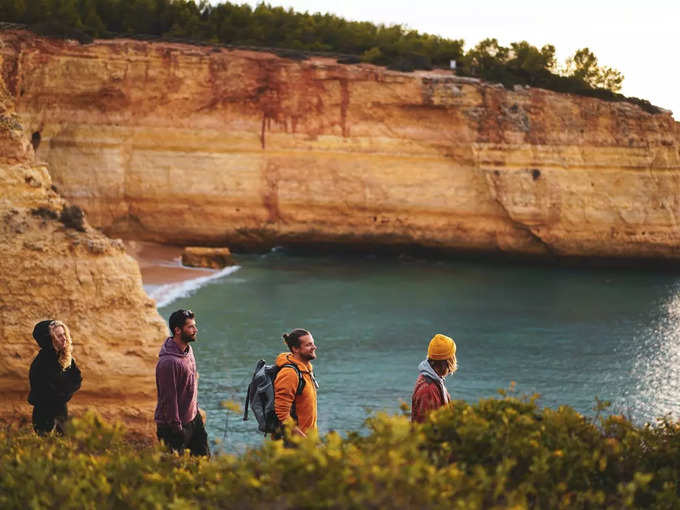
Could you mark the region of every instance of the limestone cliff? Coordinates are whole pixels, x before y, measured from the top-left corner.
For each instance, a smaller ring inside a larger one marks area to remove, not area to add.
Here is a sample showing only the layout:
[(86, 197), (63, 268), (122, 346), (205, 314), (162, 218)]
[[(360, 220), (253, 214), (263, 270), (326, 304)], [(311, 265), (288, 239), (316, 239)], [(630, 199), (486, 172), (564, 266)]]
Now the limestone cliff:
[(543, 255), (679, 259), (680, 127), (668, 113), (652, 115), (629, 103), (617, 103), (523, 87), (512, 90), (442, 73), (398, 73), (366, 65), (344, 66), (330, 59), (286, 60), (272, 54), (176, 44), (121, 40), (99, 41), (88, 45), (43, 39), (24, 32), (2, 32), (2, 70), (22, 120), (31, 131), (39, 159), (46, 161), (63, 196), (86, 209), (91, 222), (108, 233), (123, 237), (184, 244), (271, 245), (285, 243), (335, 243), (425, 246), (452, 250)]
[(84, 375), (83, 387), (73, 398), (70, 409), (77, 414), (85, 408), (95, 408), (108, 419), (120, 419), (136, 430), (149, 433), (153, 430), (153, 408), (155, 404), (154, 368), (159, 345), (167, 331), (151, 300), (143, 292), (138, 265), (125, 252), (120, 241), (113, 241), (85, 224), (69, 228), (58, 218), (66, 203), (53, 188), (46, 164), (36, 162), (31, 144), (16, 113), (4, 82), (0, 79), (0, 219), (0, 238), (2, 245), (0, 252), (0, 336), (5, 354), (0, 358), (0, 419), (18, 422), (30, 419), (32, 409), (26, 401), (28, 393), (28, 369), (39, 349), (31, 335), (34, 323), (45, 318), (59, 318), (70, 326), (74, 343), (74, 355)]

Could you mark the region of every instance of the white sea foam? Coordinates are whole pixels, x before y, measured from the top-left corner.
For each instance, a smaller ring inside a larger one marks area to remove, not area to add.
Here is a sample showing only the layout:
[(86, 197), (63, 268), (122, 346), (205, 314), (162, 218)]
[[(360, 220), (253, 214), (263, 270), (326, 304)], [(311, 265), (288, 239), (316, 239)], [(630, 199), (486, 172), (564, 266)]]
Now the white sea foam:
[(150, 297), (156, 300), (157, 308), (166, 306), (177, 299), (189, 296), (201, 287), (213, 280), (229, 275), (240, 269), (240, 266), (229, 266), (208, 275), (180, 282), (160, 285), (146, 285), (145, 289)]

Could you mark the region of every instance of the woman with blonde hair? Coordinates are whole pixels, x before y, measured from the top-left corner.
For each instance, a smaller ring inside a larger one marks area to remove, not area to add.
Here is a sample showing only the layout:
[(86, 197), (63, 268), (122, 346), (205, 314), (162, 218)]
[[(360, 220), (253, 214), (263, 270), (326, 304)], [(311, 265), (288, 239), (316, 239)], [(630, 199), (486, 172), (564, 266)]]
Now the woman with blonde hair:
[(428, 413), (445, 405), (451, 401), (451, 397), (444, 384), (444, 379), (457, 370), (456, 345), (452, 338), (441, 334), (436, 334), (431, 340), (428, 347), (427, 358), (419, 364), (419, 375), (416, 381), (412, 397), (412, 405), (411, 422), (424, 422)]
[(63, 322), (55, 320), (47, 320), (37, 323), (34, 328), (33, 336), (41, 349), (31, 365), (29, 373), (30, 389), (28, 402), (34, 406), (32, 417), (34, 430), (40, 435), (48, 434), (56, 427), (57, 433), (63, 434), (64, 424), (68, 416), (67, 403), (73, 395), (81, 386), (82, 376), (72, 356), (72, 343), (69, 329)]

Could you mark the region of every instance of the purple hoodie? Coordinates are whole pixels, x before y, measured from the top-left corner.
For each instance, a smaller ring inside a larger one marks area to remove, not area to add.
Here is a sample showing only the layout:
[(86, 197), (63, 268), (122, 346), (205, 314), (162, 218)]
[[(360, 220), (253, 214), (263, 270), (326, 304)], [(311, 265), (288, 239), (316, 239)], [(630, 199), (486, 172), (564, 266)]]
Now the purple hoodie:
[(177, 345), (171, 336), (165, 340), (159, 354), (159, 358), (156, 368), (156, 380), (158, 400), (154, 418), (157, 424), (175, 426), (187, 424), (195, 418), (198, 410), (197, 401), (197, 375), (195, 359), (190, 345), (184, 353)]

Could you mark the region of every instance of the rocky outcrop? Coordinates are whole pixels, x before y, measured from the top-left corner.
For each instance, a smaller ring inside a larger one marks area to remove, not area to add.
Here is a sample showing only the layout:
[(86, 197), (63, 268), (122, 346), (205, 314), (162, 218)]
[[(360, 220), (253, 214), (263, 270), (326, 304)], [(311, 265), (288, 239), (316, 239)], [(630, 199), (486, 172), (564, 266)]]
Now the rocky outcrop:
[(185, 247), (181, 255), (181, 261), (183, 265), (191, 267), (199, 267), (215, 269), (221, 269), (225, 267), (236, 265), (231, 253), (228, 247), (213, 248), (207, 247)]
[(28, 369), (39, 349), (31, 335), (34, 323), (47, 318), (59, 318), (70, 326), (74, 343), (74, 353), (84, 377), (82, 388), (73, 398), (70, 408), (76, 415), (87, 408), (94, 408), (107, 418), (123, 420), (134, 430), (149, 434), (153, 431), (153, 408), (155, 404), (154, 368), (159, 345), (167, 331), (154, 305), (143, 291), (138, 265), (125, 252), (121, 242), (109, 239), (78, 218), (77, 208), (65, 208), (67, 204), (54, 189), (46, 164), (35, 162), (33, 149), (4, 82), (0, 80), (0, 218), (0, 238), (2, 245), (0, 252), (0, 310), (2, 317), (0, 328), (4, 354), (0, 359), (0, 419), (13, 422), (30, 421), (32, 409), (26, 401), (28, 393)]
[(669, 113), (652, 115), (629, 103), (617, 103), (523, 87), (512, 90), (441, 73), (398, 73), (366, 65), (344, 66), (330, 59), (284, 60), (272, 54), (176, 44), (122, 40), (100, 41), (88, 45), (38, 38), (26, 32), (2, 32), (3, 71), (20, 115), (32, 134), (39, 159), (46, 161), (63, 196), (87, 210), (90, 221), (108, 233), (127, 238), (173, 243), (242, 246), (305, 243), (339, 243), (374, 246), (413, 245), (449, 250), (549, 256), (679, 259), (680, 129)]

